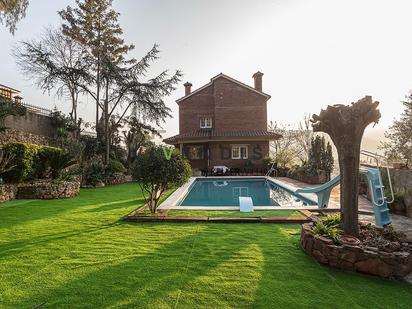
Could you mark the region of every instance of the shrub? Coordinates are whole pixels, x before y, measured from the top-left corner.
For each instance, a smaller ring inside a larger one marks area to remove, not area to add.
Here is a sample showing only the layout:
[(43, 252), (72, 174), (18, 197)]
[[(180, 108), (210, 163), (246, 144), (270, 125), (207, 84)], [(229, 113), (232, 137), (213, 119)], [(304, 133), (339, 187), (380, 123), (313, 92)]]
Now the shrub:
[[(47, 162), (48, 166), (50, 169), (50, 174), (52, 179), (55, 179), (59, 177), (62, 170), (64, 170), (76, 164), (76, 162), (73, 157), (69, 154), (61, 150), (59, 151), (48, 151)], [(40, 154), (44, 152), (42, 151), (41, 150)]]
[(116, 173), (124, 173), (126, 172), (126, 168), (124, 166), (120, 161), (112, 159), (109, 164), (106, 171), (108, 175), (112, 175)]
[(10, 155), (14, 156), (13, 163), (16, 167), (4, 174), (6, 179), (6, 180), (12, 182), (18, 182), (30, 180), (38, 178), (49, 178), (56, 179), (59, 175), (60, 171), (76, 163), (71, 156), (63, 151), (62, 149), (53, 147), (30, 144), (18, 143), (9, 143), (4, 146), (4, 151)]
[(335, 226), (329, 226), (324, 223), (325, 222), (319, 221), (315, 223), (315, 224), (311, 231), (312, 235), (317, 236), (323, 236), (331, 239), (336, 243), (340, 243), (337, 241), (337, 237), (340, 233), (340, 229)]
[(321, 221), (322, 221), (324, 225), (331, 227), (339, 227), (341, 222), (341, 220), (340, 213), (335, 213), (337, 214), (332, 214), (321, 217)]
[(103, 182), (105, 178), (105, 167), (101, 161), (94, 161), (84, 169), (83, 173), (84, 181), (86, 184), (95, 186), (98, 182)]
[(6, 181), (13, 182), (19, 182), (33, 179), (35, 175), (34, 171), (35, 167), (35, 163), (38, 153), (42, 146), (32, 144), (16, 143), (9, 143), (3, 146), (4, 151), (10, 155), (14, 156), (13, 162), (14, 168), (4, 174)]
[(155, 214), (158, 204), (158, 202), (164, 192), (174, 187), (180, 186), (186, 182), (191, 175), (191, 168), (189, 163), (175, 148), (169, 159), (167, 155), (168, 153), (165, 148), (158, 146), (153, 146), (137, 157), (132, 168), (132, 173), (135, 180), (139, 182), (143, 192), (147, 193), (146, 203), (147, 203), (151, 212)]

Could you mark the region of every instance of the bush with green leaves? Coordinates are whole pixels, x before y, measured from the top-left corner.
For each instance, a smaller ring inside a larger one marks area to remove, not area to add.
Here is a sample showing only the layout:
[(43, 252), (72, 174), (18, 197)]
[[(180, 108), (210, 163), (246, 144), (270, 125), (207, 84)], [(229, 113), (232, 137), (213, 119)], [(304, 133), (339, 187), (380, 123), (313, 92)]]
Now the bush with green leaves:
[(50, 147), (43, 147), (38, 154), (38, 159), (40, 165), (44, 166), (44, 170), (46, 174), (46, 178), (56, 179), (59, 178), (61, 171), (62, 171), (78, 163), (74, 160), (73, 156), (68, 153), (63, 151), (62, 149)]
[(321, 217), (321, 221), (322, 221), (324, 225), (331, 227), (339, 227), (341, 222), (341, 220), (340, 213), (334, 213), (336, 214), (331, 214)]
[(7, 182), (20, 182), (30, 180), (34, 178), (35, 174), (35, 164), (38, 153), (42, 146), (32, 144), (18, 143), (9, 143), (3, 146), (3, 150), (10, 155), (14, 156), (12, 164), (16, 166), (11, 170), (4, 173), (4, 177)]
[(317, 221), (311, 230), (311, 234), (315, 236), (323, 236), (329, 238), (335, 242), (335, 243), (339, 243), (337, 239), (337, 237), (340, 233), (340, 229), (338, 227), (334, 226), (329, 226), (323, 222), (321, 221)]
[(111, 159), (107, 167), (106, 172), (108, 175), (112, 175), (116, 173), (125, 173), (127, 170), (122, 163), (122, 162), (119, 161), (114, 159)]
[(52, 147), (32, 144), (20, 143), (9, 143), (4, 146), (3, 150), (10, 155), (13, 156), (13, 162), (14, 168), (4, 174), (6, 181), (11, 182), (19, 182), (31, 180), (48, 178), (55, 179), (59, 177), (61, 171), (75, 164), (73, 157), (62, 150), (63, 149)]
[(168, 190), (182, 185), (188, 180), (191, 175), (191, 168), (189, 162), (180, 154), (178, 150), (174, 149), (169, 159), (168, 155), (170, 150), (160, 146), (154, 146), (147, 149), (135, 159), (132, 169), (132, 175), (142, 188), (142, 191), (147, 193), (146, 202), (151, 212), (155, 213), (161, 196)]
[(106, 169), (104, 165), (100, 160), (96, 160), (86, 166), (83, 171), (83, 182), (88, 185), (97, 186), (95, 185), (104, 181), (106, 177)]

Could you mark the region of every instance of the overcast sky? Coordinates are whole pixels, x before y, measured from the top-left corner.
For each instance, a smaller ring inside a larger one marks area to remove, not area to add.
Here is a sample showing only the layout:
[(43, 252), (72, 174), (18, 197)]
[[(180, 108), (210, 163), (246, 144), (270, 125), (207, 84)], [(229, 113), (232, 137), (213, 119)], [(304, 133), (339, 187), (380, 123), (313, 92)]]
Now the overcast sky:
[[(209, 82), (210, 78), (222, 72), (249, 85), (253, 85), (252, 74), (258, 70), (263, 71), (263, 90), (272, 96), (268, 104), (268, 120), (294, 124), (301, 119), (305, 112), (316, 113), (329, 104), (341, 103), (348, 104), (366, 95), (371, 95), (380, 102), (382, 117), (379, 125), (373, 129), (369, 129), (369, 133), (382, 131), (403, 111), (401, 101), (412, 88), (412, 17), (412, 1), (369, 1), (359, 0), (355, 1), (263, 0), (256, 1), (244, 0), (114, 0), (114, 8), (121, 14), (120, 21), (127, 42), (136, 44), (136, 50), (130, 54), (138, 59), (156, 43), (160, 44), (161, 58), (153, 67), (152, 73), (156, 74), (164, 69), (181, 69), (184, 73), (184, 79), (172, 96), (166, 98), (167, 105), (172, 108), (174, 119), (168, 119), (164, 127), (168, 136), (178, 133), (178, 115), (175, 100), (184, 94), (183, 83), (189, 80), (195, 89)], [(10, 35), (4, 27), (0, 27), (1, 57), (0, 83), (19, 89), (27, 103), (52, 108), (55, 104), (60, 109), (68, 112), (68, 103), (38, 90), (17, 69), (10, 52), (13, 45), (20, 40), (33, 39), (39, 36), (46, 25), (58, 26), (60, 22), (56, 12), (75, 1), (31, 0), (26, 17), (19, 25), (15, 36)], [(89, 120), (93, 120), (94, 106), (84, 99), (79, 114)]]

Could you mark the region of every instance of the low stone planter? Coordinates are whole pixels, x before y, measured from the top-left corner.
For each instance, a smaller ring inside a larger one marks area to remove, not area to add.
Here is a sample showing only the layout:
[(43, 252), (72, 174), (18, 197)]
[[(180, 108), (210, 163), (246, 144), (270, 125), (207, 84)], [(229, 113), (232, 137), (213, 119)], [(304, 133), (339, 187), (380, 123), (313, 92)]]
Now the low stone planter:
[(130, 175), (118, 174), (112, 175), (114, 176), (109, 177), (104, 181), (105, 185), (110, 185), (121, 184), (125, 183), (132, 182), (132, 176)]
[(17, 194), (17, 187), (16, 185), (8, 184), (3, 184), (1, 185), (0, 186), (0, 203), (3, 202), (15, 199)]
[(373, 247), (369, 247), (345, 245), (336, 245), (331, 239), (321, 236), (313, 236), (310, 231), (312, 227), (312, 223), (306, 223), (302, 225), (301, 234), (301, 244), (304, 250), (316, 260), (322, 264), (337, 268), (359, 272), (379, 276), (386, 278), (392, 278), (401, 279), (412, 272), (412, 254), (409, 252), (387, 252), (381, 251), (377, 248)]
[(16, 198), (21, 199), (51, 199), (70, 198), (75, 196), (79, 194), (80, 190), (80, 183), (75, 181), (69, 182), (54, 183), (50, 182), (39, 181), (37, 182), (19, 184)]

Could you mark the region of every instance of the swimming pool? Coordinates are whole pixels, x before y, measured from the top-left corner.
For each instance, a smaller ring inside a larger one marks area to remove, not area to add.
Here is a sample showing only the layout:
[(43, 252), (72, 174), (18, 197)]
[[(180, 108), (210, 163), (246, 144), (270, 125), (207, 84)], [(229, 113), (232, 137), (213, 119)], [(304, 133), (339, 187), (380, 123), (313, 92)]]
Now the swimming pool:
[(302, 196), (296, 195), (284, 188), (265, 178), (211, 178), (196, 178), (189, 188), (186, 194), (180, 200), (177, 205), (183, 207), (239, 207), (239, 196), (251, 197), (254, 206), (283, 207), (281, 206), (294, 207), (304, 207), (310, 205), (317, 205), (314, 201), (308, 199)]

